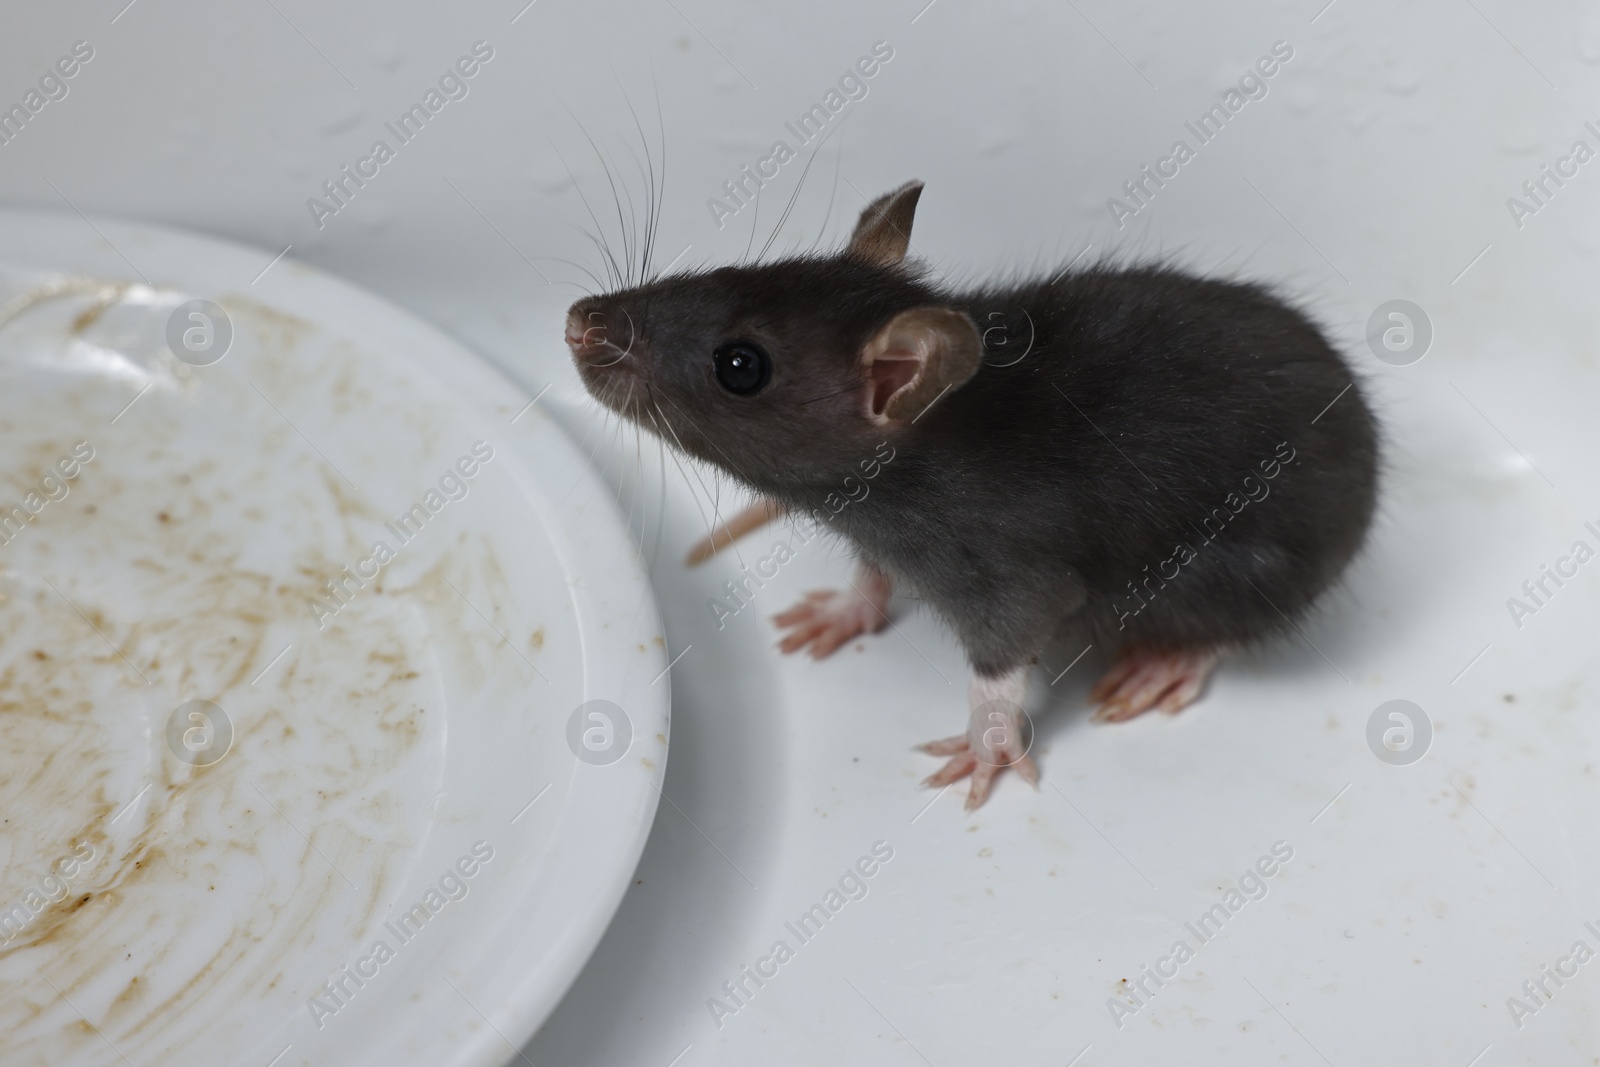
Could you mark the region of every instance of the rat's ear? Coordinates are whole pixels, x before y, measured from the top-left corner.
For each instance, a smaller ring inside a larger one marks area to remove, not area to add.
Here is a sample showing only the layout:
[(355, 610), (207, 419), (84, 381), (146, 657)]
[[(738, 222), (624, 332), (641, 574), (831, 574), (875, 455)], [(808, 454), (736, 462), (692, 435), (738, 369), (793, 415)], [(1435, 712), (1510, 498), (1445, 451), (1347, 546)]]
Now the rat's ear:
[(923, 187), (921, 180), (913, 180), (875, 200), (864, 209), (846, 249), (847, 254), (879, 266), (894, 266), (903, 261), (907, 252), (915, 209)]
[(979, 368), (983, 347), (977, 327), (966, 314), (941, 307), (922, 307), (899, 313), (875, 334), (862, 349), (861, 363), (867, 379), (865, 402), (868, 418), (877, 425), (915, 420), (946, 391), (964, 384)]

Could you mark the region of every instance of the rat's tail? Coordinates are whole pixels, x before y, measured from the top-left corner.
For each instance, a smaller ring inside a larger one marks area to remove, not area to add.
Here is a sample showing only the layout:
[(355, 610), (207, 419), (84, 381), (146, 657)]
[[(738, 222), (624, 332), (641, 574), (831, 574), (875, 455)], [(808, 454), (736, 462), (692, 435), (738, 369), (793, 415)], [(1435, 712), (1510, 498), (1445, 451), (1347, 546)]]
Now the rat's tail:
[(760, 499), (732, 517), (694, 545), (686, 557), (686, 566), (696, 566), (704, 562), (739, 538), (764, 526), (780, 517), (783, 513), (782, 505), (768, 499)]

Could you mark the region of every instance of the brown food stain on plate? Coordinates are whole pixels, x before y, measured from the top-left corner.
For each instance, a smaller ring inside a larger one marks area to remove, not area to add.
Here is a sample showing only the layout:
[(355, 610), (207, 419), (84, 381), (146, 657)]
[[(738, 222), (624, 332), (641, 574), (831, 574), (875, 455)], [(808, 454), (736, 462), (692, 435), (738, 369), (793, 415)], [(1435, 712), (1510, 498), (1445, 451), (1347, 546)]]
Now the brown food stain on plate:
[[(429, 830), (428, 796), (443, 763), (444, 706), (425, 618), (452, 596), (446, 577), (477, 601), (472, 607), (503, 626), (501, 564), (483, 545), (447, 575), (442, 561), (416, 581), (360, 590), (319, 626), (308, 605), (323, 583), (366, 552), (383, 510), (313, 454), (251, 390), (258, 379), (274, 403), (302, 412), (334, 382), (336, 409), (354, 411), (378, 403), (365, 379), (377, 360), (348, 347), (321, 363), (298, 352), (317, 334), (314, 324), (238, 296), (222, 302), (258, 346), (250, 366), (199, 376), (152, 347), (125, 357), (159, 383), (113, 426), (108, 419), (137, 391), (118, 379), (13, 358), (6, 331), (28, 327), (32, 341), (54, 328), (65, 345), (104, 345), (135, 313), (88, 283), (45, 295), (0, 320), (0, 425), (8, 444), (0, 507), (9, 508), (79, 439), (92, 442), (96, 454), (0, 553), (0, 920), (22, 913), (0, 932), (0, 1031), (6, 1064), (56, 1063), (103, 1052), (103, 1037), (41, 980), (47, 978), (135, 1062), (163, 1062), (232, 1036), (218, 1031), (228, 1007), (272, 991), (277, 1005), (296, 1005), (339, 964), (356, 937), (374, 927)], [(167, 746), (168, 720), (181, 703), (213, 700), (233, 727), (232, 748), (212, 766), (189, 766)], [(486, 676), (506, 668), (476, 641), (451, 655)], [(63, 877), (64, 857), (92, 855)], [(87, 308), (54, 297), (92, 294)], [(164, 307), (142, 309), (158, 330)], [(447, 614), (471, 621), (473, 613), (459, 604)]]

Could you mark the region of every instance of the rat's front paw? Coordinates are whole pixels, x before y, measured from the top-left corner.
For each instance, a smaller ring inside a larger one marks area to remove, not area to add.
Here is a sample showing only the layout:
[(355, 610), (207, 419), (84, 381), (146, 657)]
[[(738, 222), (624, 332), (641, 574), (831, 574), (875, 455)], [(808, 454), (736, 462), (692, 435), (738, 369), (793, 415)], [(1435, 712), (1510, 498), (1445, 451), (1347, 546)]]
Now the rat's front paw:
[(777, 645), (786, 654), (810, 646), (813, 658), (824, 658), (846, 642), (860, 634), (876, 632), (888, 625), (887, 607), (892, 586), (887, 576), (867, 565), (862, 563), (849, 591), (814, 591), (807, 593), (802, 602), (774, 617), (775, 625), (790, 632)]
[(970, 812), (985, 803), (996, 775), (1008, 767), (1013, 767), (1024, 780), (1036, 786), (1038, 781), (1038, 773), (1035, 763), (1023, 747), (1019, 732), (1011, 731), (1005, 739), (990, 738), (974, 747), (965, 734), (920, 745), (917, 749), (932, 755), (950, 757), (945, 766), (923, 781), (925, 786), (941, 788), (970, 775), (971, 782), (965, 807)]
[(853, 638), (864, 633), (876, 632), (887, 625), (887, 618), (871, 600), (855, 592), (817, 590), (808, 593), (800, 603), (778, 615), (773, 620), (778, 627), (789, 631), (778, 645), (782, 652), (791, 653), (810, 646), (812, 657), (822, 659)]

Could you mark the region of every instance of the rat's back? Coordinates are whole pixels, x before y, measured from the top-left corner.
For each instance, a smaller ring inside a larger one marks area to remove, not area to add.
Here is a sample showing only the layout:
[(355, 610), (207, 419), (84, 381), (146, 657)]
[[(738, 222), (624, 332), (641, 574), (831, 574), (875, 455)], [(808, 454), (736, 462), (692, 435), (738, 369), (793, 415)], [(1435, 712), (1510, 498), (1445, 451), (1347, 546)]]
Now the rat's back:
[(1174, 645), (1248, 641), (1283, 627), (1335, 579), (1364, 540), (1375, 501), (1378, 441), (1374, 420), (1352, 371), (1307, 318), (1259, 286), (1198, 278), (1160, 267), (1122, 271), (1096, 268), (1049, 282), (981, 291), (954, 300), (984, 332), (984, 366), (963, 388), (930, 414), (906, 452), (924, 452), (932, 468), (969, 473), (955, 492), (973, 538), (1011, 562), (1017, 583), (1038, 582), (1043, 575), (1082, 582), (1087, 596), (1073, 615), (1078, 628), (1099, 641)]

